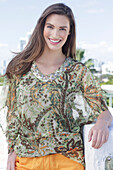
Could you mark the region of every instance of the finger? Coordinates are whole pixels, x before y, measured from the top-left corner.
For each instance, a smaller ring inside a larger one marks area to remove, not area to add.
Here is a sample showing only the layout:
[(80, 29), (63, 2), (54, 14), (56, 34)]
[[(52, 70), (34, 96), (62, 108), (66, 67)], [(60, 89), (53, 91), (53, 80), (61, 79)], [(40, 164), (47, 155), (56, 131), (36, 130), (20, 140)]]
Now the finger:
[(108, 134), (104, 134), (102, 137), (102, 141), (99, 147), (99, 148), (105, 143), (106, 143), (109, 135)]
[(11, 170), (10, 165), (8, 162), (7, 166), (7, 170)]
[(109, 131), (106, 135), (106, 143), (108, 141), (109, 135)]
[(98, 133), (96, 141), (94, 148), (98, 149), (100, 146), (100, 145), (104, 144), (102, 142), (102, 139), (105, 140), (104, 136), (105, 136), (103, 133), (103, 131), (98, 131)]
[(7, 170), (15, 170), (15, 162), (8, 161), (7, 166)]
[(105, 132), (105, 134), (103, 131), (102, 140), (102, 144), (106, 143), (108, 139), (109, 135), (109, 132)]
[(98, 132), (97, 131), (93, 131), (92, 142), (92, 147), (95, 147), (97, 140)]
[(10, 170), (10, 166), (9, 168), (10, 165), (8, 159), (7, 161), (7, 166), (6, 170)]
[(92, 140), (93, 132), (91, 128), (88, 135), (88, 142), (90, 142)]
[(99, 148), (107, 141), (109, 133), (108, 133), (104, 131), (99, 131), (101, 132), (98, 132), (97, 142), (95, 146), (97, 149)]
[(13, 160), (11, 164), (11, 170), (15, 170), (16, 163), (16, 159), (15, 161)]
[(15, 165), (13, 163), (11, 166), (11, 170), (15, 170)]
[(106, 141), (106, 136), (104, 135), (103, 134), (101, 143), (98, 148), (100, 148)]
[(97, 144), (96, 149), (100, 148), (105, 142), (106, 139), (104, 135), (101, 137), (101, 140), (99, 144), (98, 142), (98, 146)]

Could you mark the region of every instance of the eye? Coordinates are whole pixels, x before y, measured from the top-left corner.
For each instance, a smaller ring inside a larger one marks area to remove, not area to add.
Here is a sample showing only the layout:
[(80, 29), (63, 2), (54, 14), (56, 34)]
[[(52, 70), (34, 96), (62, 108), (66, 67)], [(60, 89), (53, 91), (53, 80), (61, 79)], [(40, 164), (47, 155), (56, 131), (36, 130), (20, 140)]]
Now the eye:
[(51, 28), (52, 30), (53, 27), (49, 25), (48, 24), (47, 28)]
[(66, 29), (64, 28), (59, 28), (61, 29), (59, 30), (66, 31)]

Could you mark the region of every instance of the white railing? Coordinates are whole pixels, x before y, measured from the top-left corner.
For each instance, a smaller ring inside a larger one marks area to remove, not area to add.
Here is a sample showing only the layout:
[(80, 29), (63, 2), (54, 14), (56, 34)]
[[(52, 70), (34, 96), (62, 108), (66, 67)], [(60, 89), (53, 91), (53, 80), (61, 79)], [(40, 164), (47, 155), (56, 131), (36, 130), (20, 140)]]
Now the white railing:
[(107, 98), (109, 98), (109, 107), (111, 107), (112, 109), (113, 105), (112, 103), (113, 99), (113, 93), (107, 93)]
[[(92, 142), (88, 142), (88, 135), (89, 131), (94, 125), (95, 124), (85, 125), (84, 128), (84, 142), (85, 154), (85, 158), (86, 166), (85, 170), (105, 170), (105, 161), (106, 161), (108, 157), (113, 158), (113, 121), (112, 124), (110, 128), (109, 129), (109, 138), (108, 140), (101, 148), (97, 149), (92, 148), (91, 143), (92, 145)], [(112, 170), (113, 170), (113, 169), (109, 169)]]
[(113, 101), (112, 103), (113, 99), (113, 85), (101, 85), (101, 87), (105, 92), (106, 90), (107, 95), (106, 96), (109, 100), (109, 107), (113, 108)]

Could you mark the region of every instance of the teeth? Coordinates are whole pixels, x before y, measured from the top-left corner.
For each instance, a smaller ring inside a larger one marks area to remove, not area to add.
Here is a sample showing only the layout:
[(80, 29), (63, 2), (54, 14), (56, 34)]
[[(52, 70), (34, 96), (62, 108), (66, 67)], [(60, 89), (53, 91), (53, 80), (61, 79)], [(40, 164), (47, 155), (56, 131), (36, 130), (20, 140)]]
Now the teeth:
[(51, 40), (50, 38), (50, 41), (56, 43), (60, 41), (61, 40), (54, 41), (56, 40)]

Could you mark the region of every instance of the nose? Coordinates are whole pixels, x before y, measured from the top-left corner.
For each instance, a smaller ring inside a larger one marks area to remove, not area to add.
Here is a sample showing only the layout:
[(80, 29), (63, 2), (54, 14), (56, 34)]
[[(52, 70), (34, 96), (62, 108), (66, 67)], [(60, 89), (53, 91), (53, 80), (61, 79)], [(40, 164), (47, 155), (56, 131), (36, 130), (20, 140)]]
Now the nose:
[(53, 32), (52, 36), (53, 34), (53, 38), (57, 38), (59, 35), (59, 31), (56, 29), (54, 29)]

